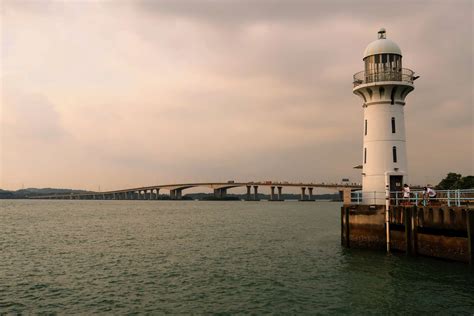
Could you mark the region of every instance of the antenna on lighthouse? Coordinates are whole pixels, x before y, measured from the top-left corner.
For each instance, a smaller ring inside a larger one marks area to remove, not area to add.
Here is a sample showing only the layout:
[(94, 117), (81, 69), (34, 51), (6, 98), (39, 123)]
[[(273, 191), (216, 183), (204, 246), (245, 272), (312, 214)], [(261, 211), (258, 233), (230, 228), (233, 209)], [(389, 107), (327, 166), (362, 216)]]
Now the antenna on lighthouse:
[(385, 39), (386, 37), (386, 32), (385, 28), (381, 28), (378, 32), (378, 39)]

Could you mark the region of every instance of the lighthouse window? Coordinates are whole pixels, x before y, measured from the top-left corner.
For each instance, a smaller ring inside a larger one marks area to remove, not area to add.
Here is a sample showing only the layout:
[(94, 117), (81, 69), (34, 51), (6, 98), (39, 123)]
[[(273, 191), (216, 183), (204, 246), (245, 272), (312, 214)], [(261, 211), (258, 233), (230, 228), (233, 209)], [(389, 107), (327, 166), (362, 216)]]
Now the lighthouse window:
[(366, 164), (367, 158), (367, 148), (364, 148), (364, 164)]
[(396, 133), (396, 130), (395, 119), (393, 116), (391, 119), (391, 123), (392, 133)]
[(385, 91), (383, 87), (382, 86), (379, 90), (380, 98), (383, 98), (384, 97), (384, 93)]
[(392, 148), (393, 162), (396, 163), (397, 161), (397, 150), (396, 146), (393, 146)]
[(367, 135), (367, 120), (365, 120), (364, 134)]

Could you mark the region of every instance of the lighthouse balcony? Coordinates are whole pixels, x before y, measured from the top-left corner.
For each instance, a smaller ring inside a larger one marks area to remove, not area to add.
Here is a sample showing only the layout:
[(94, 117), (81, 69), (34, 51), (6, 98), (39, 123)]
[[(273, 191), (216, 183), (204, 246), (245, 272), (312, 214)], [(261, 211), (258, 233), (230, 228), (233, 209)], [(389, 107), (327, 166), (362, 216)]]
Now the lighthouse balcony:
[(415, 74), (412, 70), (405, 68), (400, 69), (402, 70), (396, 70), (374, 71), (362, 71), (354, 74), (353, 78), (353, 82), (354, 88), (360, 85), (373, 83), (390, 81), (407, 83), (412, 84), (415, 79), (416, 79)]

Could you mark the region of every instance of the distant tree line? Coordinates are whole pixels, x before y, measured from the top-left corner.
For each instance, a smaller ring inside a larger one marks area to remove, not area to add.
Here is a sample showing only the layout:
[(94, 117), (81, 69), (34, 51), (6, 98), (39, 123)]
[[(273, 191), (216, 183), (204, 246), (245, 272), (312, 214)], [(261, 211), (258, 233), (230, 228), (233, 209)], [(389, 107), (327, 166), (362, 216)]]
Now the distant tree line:
[(436, 187), (436, 189), (442, 190), (463, 189), (473, 189), (474, 187), (474, 176), (464, 176), (464, 177), (460, 174), (452, 172), (451, 172), (447, 174), (447, 175)]

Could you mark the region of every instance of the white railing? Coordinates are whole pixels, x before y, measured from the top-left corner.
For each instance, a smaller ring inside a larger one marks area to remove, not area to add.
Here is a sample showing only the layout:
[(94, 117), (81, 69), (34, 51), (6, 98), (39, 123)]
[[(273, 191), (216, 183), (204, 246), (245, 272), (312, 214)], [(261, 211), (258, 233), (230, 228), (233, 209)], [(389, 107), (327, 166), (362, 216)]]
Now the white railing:
[[(403, 191), (390, 191), (390, 205), (421, 205), (425, 206), (430, 204), (435, 200), (437, 204), (441, 204), (449, 206), (459, 206), (474, 203), (474, 189), (462, 189), (458, 190), (436, 190), (436, 197), (427, 197), (421, 190), (411, 191), (409, 198), (403, 198)], [(385, 192), (369, 191), (353, 191), (351, 194), (351, 204), (385, 204)]]

